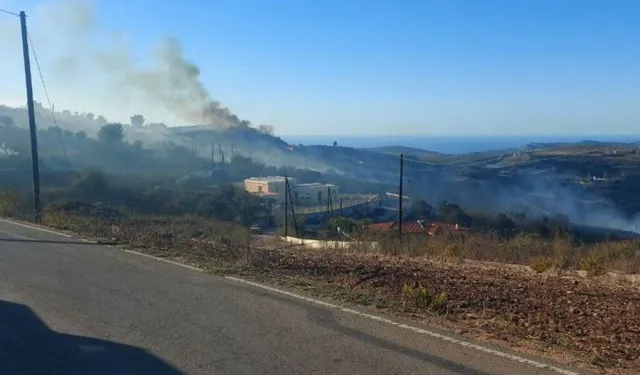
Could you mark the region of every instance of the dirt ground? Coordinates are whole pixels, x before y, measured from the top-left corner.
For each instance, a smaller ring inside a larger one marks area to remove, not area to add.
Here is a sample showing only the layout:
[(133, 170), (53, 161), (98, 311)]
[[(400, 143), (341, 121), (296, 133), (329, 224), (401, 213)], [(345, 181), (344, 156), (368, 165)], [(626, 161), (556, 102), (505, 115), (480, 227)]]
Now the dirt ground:
[[(319, 282), (359, 297), (351, 298), (352, 302), (374, 305), (407, 314), (425, 313), (441, 320), (496, 340), (529, 348), (573, 361), (611, 373), (640, 373), (640, 288), (636, 285), (592, 279), (534, 274), (503, 267), (492, 267), (464, 264), (460, 262), (437, 262), (421, 259), (338, 252), (333, 250), (313, 251), (288, 248), (268, 252), (252, 258), (254, 265), (274, 276), (281, 276)], [(425, 299), (434, 300), (441, 295), (439, 303), (424, 303)], [(420, 290), (421, 286), (424, 290), (419, 296), (406, 290)]]
[[(168, 247), (159, 247), (155, 242), (130, 240), (121, 244), (142, 245), (138, 250), (200, 266), (217, 273), (233, 273), (303, 289), (307, 292), (359, 304), (374, 306), (392, 313), (417, 317), (510, 347), (611, 374), (640, 374), (640, 286), (636, 284), (606, 281), (602, 278), (580, 278), (527, 272), (503, 265), (492, 266), (466, 263), (456, 259), (430, 260), (416, 257), (383, 255), (341, 250), (311, 250), (271, 241), (268, 236), (252, 236), (251, 247), (231, 246), (219, 241), (174, 241)], [(79, 232), (95, 236), (96, 232), (81, 226)]]

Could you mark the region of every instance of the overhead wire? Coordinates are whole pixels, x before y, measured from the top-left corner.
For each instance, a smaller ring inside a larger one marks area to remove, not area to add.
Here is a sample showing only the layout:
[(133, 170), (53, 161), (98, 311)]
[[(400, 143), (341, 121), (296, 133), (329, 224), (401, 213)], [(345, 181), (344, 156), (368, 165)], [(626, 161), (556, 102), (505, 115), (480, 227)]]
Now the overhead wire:
[(2, 12), (13, 16), (20, 17), (20, 14), (13, 12), (9, 11), (5, 9), (0, 8), (0, 12)]
[(61, 129), (58, 125), (53, 106), (49, 96), (47, 88), (40, 66), (39, 62), (32, 39), (30, 33), (27, 32), (28, 37), (28, 41), (35, 60), (41, 82), (49, 107), (50, 112), (60, 141), (61, 146), (68, 168), (70, 168), (70, 164), (64, 143), (61, 133)]

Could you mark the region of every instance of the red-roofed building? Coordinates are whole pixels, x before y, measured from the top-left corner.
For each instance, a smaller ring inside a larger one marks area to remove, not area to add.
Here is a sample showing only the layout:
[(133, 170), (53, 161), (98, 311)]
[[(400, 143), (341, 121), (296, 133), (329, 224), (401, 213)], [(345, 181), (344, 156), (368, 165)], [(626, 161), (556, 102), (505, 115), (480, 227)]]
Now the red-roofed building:
[(381, 223), (371, 224), (366, 227), (367, 229), (373, 232), (381, 232), (379, 233), (389, 232), (393, 226), (394, 226), (395, 222), (385, 222)]

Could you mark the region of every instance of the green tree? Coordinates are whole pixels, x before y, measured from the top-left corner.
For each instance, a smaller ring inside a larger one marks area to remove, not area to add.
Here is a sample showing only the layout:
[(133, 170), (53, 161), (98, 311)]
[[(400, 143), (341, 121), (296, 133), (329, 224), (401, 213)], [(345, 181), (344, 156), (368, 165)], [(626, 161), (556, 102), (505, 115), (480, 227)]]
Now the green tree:
[(131, 125), (135, 127), (141, 127), (144, 125), (145, 121), (145, 119), (143, 115), (139, 114), (136, 114), (130, 117)]
[(91, 169), (82, 172), (79, 177), (72, 184), (73, 195), (81, 199), (92, 201), (100, 200), (105, 198), (109, 189), (109, 186), (107, 178), (103, 172), (99, 170)]
[(78, 140), (83, 141), (87, 139), (87, 136), (86, 132), (82, 131), (79, 131), (75, 133), (75, 138)]
[(430, 204), (423, 200), (417, 200), (413, 201), (408, 211), (408, 219), (413, 220), (425, 219), (431, 216), (433, 208)]
[(107, 119), (102, 115), (99, 115), (96, 120), (99, 124), (105, 124), (107, 123)]
[(342, 231), (349, 233), (354, 232), (358, 227), (358, 223), (353, 220), (347, 217), (336, 217), (329, 220), (328, 227), (332, 234), (338, 234), (338, 227)]
[(516, 227), (516, 223), (510, 218), (503, 213), (499, 213), (497, 217), (497, 228), (498, 234), (502, 237), (508, 238), (512, 237), (515, 233)]
[(98, 133), (98, 139), (103, 142), (111, 144), (120, 143), (124, 140), (124, 130), (122, 124), (118, 123), (113, 123), (111, 124), (107, 124), (101, 127)]
[(144, 145), (144, 143), (140, 140), (136, 140), (132, 145), (133, 148), (137, 151), (139, 151), (143, 149)]
[(7, 115), (0, 115), (0, 125), (8, 126), (11, 127), (15, 127), (16, 125), (14, 120), (11, 116)]
[(464, 212), (458, 204), (454, 203), (450, 203), (446, 201), (442, 201), (440, 204), (438, 214), (442, 220), (447, 221), (445, 222), (460, 224), (467, 227), (471, 225), (472, 219), (469, 215)]

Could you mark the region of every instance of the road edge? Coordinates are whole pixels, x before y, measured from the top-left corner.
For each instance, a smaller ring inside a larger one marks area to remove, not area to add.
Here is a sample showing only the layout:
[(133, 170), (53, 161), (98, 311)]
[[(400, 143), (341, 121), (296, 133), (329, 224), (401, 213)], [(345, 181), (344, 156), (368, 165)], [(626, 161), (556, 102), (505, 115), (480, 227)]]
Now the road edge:
[[(541, 369), (549, 370), (564, 375), (583, 375), (577, 372), (565, 369), (535, 360), (529, 359), (521, 356), (490, 348), (487, 346), (476, 344), (447, 335), (399, 322), (377, 315), (366, 313), (350, 308), (331, 303), (274, 287), (242, 278), (233, 276), (220, 276), (230, 281), (247, 285), (267, 291), (328, 308), (390, 325), (454, 344), (481, 352), (532, 366)], [(66, 238), (77, 238), (83, 241), (101, 245), (100, 243), (84, 239), (65, 233), (0, 217), (0, 222), (3, 222), (51, 234), (62, 236)], [(185, 268), (198, 272), (205, 273), (205, 269), (171, 260), (132, 250), (126, 249), (122, 249), (124, 252)]]

